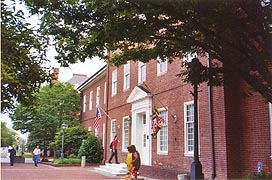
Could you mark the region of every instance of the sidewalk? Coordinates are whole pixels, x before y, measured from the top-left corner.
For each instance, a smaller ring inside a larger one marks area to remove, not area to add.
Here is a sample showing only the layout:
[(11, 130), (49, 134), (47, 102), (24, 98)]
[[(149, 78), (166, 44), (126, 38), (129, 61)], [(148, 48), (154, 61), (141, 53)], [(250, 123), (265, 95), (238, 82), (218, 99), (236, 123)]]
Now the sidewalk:
[[(80, 166), (67, 167), (65, 166), (57, 167), (40, 163), (36, 168), (34, 165), (32, 159), (27, 158), (25, 163), (15, 163), (13, 167), (9, 165), (9, 158), (1, 157), (1, 180), (23, 180), (21, 179), (28, 180), (49, 180), (47, 179), (54, 180), (88, 180), (92, 179), (97, 180), (102, 180), (121, 179), (121, 177), (114, 176), (110, 176), (107, 174), (99, 173), (95, 171), (95, 166), (88, 166), (84, 168)], [(158, 180), (154, 179), (145, 177), (140, 177), (146, 180)]]

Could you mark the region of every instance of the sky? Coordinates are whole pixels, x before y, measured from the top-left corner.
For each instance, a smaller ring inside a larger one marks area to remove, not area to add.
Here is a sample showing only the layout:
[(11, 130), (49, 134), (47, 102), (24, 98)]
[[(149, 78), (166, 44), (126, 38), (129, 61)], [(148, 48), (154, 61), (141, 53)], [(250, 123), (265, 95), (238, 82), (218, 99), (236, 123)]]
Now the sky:
[[(86, 59), (84, 63), (80, 62), (75, 64), (71, 64), (70, 67), (60, 67), (60, 64), (58, 64), (54, 57), (56, 55), (56, 51), (54, 49), (50, 49), (47, 54), (48, 58), (51, 61), (45, 66), (50, 66), (56, 68), (60, 68), (59, 71), (59, 81), (62, 82), (67, 82), (71, 77), (72, 79), (73, 74), (84, 74), (88, 76), (86, 77), (90, 77), (106, 64), (104, 61), (99, 59), (100, 58)], [(6, 122), (6, 126), (11, 129), (12, 129), (12, 124), (11, 119), (10, 119), (8, 114), (4, 114), (0, 113), (1, 121), (2, 121)], [(33, 17), (29, 19), (29, 23), (30, 21), (32, 25), (35, 25), (35, 22), (38, 21), (37, 17)], [(25, 8), (21, 5), (17, 4), (16, 8), (25, 11), (27, 17), (27, 13)]]

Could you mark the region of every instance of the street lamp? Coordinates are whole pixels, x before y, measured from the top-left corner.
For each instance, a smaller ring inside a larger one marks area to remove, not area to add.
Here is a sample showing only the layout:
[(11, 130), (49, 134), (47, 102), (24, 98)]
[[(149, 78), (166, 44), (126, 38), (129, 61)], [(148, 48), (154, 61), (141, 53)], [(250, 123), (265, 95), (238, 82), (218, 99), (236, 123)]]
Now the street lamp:
[(61, 160), (63, 160), (64, 156), (64, 152), (63, 154), (64, 148), (64, 129), (66, 128), (66, 124), (64, 123), (63, 122), (61, 127), (62, 129), (62, 142), (61, 155)]
[(190, 71), (188, 74), (189, 79), (190, 81), (193, 86), (194, 92), (193, 90), (192, 94), (194, 98), (194, 160), (191, 165), (191, 169), (190, 176), (191, 174), (191, 179), (195, 180), (198, 179), (204, 179), (204, 175), (202, 172), (202, 166), (199, 160), (199, 153), (198, 144), (199, 146), (198, 135), (198, 87), (204, 80), (204, 76), (203, 75), (205, 71), (205, 69), (202, 64), (201, 64), (197, 58), (194, 58), (188, 67), (189, 67)]

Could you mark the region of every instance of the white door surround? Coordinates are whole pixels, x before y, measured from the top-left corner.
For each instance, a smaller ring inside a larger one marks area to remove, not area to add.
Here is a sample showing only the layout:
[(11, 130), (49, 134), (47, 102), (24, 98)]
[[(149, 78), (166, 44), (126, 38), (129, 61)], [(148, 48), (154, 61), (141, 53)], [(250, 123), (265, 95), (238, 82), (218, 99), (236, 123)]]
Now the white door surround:
[(131, 134), (131, 142), (135, 145), (137, 150), (139, 151), (141, 158), (141, 164), (151, 166), (152, 148), (151, 128), (152, 110), (152, 96), (151, 94), (140, 87), (136, 86), (131, 93), (127, 100), (127, 102), (132, 104), (132, 108), (131, 111), (132, 115)]

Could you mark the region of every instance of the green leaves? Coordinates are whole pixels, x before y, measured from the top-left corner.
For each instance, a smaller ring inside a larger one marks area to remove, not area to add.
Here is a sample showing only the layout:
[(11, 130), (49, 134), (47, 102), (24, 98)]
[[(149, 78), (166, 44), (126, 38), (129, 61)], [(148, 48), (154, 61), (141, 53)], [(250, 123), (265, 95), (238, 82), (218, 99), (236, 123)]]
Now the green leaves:
[[(272, 15), (271, 6), (271, 1), (248, 1), (240, 0), (218, 1), (186, 0), (168, 0), (160, 1), (148, 0), (144, 1), (136, 0), (84, 0), (79, 2), (73, 1), (59, 1), (52, 3), (45, 1), (39, 2), (35, 0), (27, 0), (29, 7), (35, 12), (39, 12), (42, 18), (42, 27), (41, 31), (44, 36), (53, 35), (58, 54), (56, 58), (62, 65), (67, 66), (71, 63), (73, 63), (97, 56), (117, 66), (124, 64), (129, 60), (147, 62), (152, 59), (156, 59), (158, 56), (167, 58), (171, 61), (175, 59), (180, 59), (189, 52), (194, 52), (200, 49), (200, 56), (204, 56), (204, 52), (209, 54), (209, 56), (221, 62), (225, 69), (213, 77), (222, 77), (222, 73), (228, 72), (230, 75), (234, 72), (259, 92), (270, 101), (272, 102), (272, 77), (271, 72), (268, 68), (272, 63), (272, 36), (271, 19)], [(106, 50), (114, 52), (114, 56), (105, 55)], [(217, 66), (214, 71), (213, 72), (217, 72)]]
[(79, 125), (80, 100), (80, 96), (70, 83), (57, 83), (41, 87), (38, 93), (35, 93), (35, 103), (30, 106), (26, 106), (19, 104), (16, 108), (14, 112), (11, 116), (14, 125), (13, 129), (20, 130), (23, 132), (30, 132), (31, 136), (34, 136), (39, 143), (43, 145), (43, 142), (53, 142), (56, 134), (60, 130), (62, 122), (65, 122), (68, 127), (71, 127)]
[(78, 158), (81, 158), (82, 156), (86, 156), (86, 162), (91, 163), (101, 163), (101, 162), (103, 158), (103, 152), (102, 141), (100, 140), (98, 140), (98, 138), (92, 134), (91, 133), (85, 141), (83, 141), (78, 153)]
[(15, 145), (16, 141), (15, 135), (16, 135), (15, 131), (11, 130), (6, 127), (6, 123), (1, 121), (1, 147), (6, 147), (10, 146)]
[[(46, 42), (43, 37), (38, 35), (35, 31), (29, 28), (29, 23), (26, 22), (22, 11), (15, 11), (15, 5), (12, 3), (13, 9), (9, 7), (3, 2), (1, 4), (1, 43), (2, 46), (1, 51), (1, 58), (2, 56), (1, 65), (1, 111), (10, 110), (14, 108), (14, 103), (17, 101), (23, 104), (29, 104), (34, 100), (32, 95), (40, 86), (40, 85), (50, 79), (49, 70), (40, 66), (47, 60), (44, 55), (46, 47)], [(45, 44), (42, 44), (43, 41)]]

